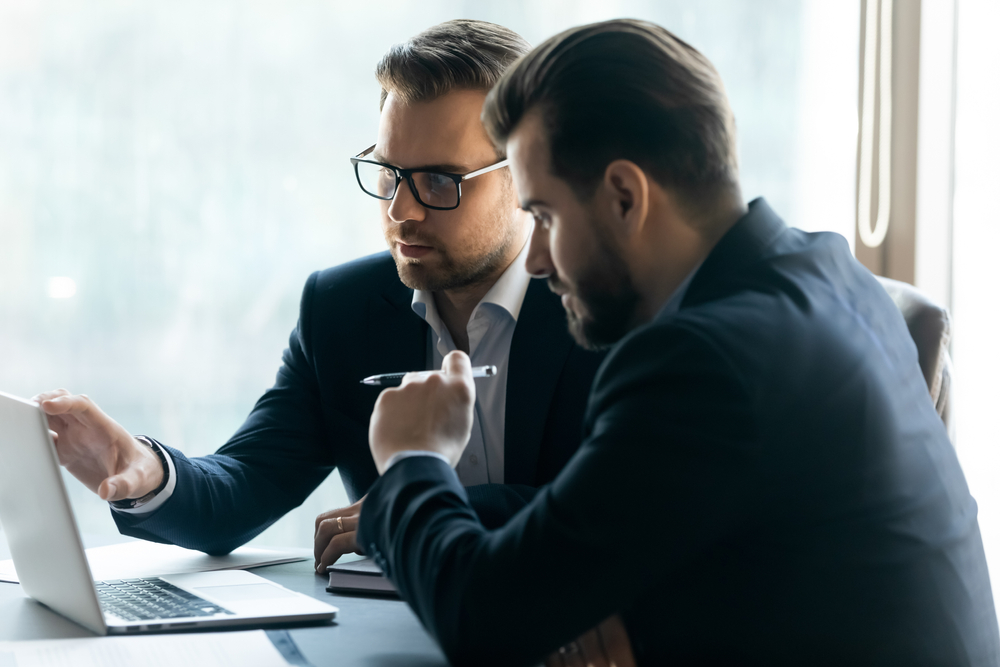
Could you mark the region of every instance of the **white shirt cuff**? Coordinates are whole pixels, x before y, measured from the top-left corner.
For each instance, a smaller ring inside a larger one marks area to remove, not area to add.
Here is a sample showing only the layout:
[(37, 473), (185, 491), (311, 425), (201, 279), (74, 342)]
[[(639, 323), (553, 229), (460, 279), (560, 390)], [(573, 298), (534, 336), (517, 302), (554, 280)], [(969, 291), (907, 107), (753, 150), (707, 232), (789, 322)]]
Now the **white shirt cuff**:
[(176, 485), (177, 478), (173, 460), (169, 452), (154, 441), (150, 441), (164, 456), (168, 470), (168, 480), (166, 485), (152, 500), (138, 508), (125, 509), (112, 506), (113, 511), (130, 514), (145, 514), (153, 512), (165, 503), (171, 496)]
[(394, 465), (401, 460), (412, 457), (421, 456), (428, 456), (437, 458), (441, 460), (451, 467), (453, 467), (447, 457), (439, 453), (425, 450), (405, 450), (393, 454), (387, 462), (385, 469), (387, 471)]

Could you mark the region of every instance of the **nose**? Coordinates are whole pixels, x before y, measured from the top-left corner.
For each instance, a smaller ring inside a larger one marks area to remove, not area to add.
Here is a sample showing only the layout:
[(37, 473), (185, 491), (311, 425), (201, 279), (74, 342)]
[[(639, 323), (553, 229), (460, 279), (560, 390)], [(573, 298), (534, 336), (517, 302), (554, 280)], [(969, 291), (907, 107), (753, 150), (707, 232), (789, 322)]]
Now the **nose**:
[(394, 197), (389, 204), (387, 213), (390, 220), (396, 223), (402, 223), (409, 220), (421, 221), (425, 218), (427, 210), (417, 201), (411, 189), (407, 180), (403, 179), (399, 184)]
[(526, 262), (526, 269), (534, 278), (546, 278), (556, 272), (549, 250), (549, 230), (536, 222), (531, 235)]

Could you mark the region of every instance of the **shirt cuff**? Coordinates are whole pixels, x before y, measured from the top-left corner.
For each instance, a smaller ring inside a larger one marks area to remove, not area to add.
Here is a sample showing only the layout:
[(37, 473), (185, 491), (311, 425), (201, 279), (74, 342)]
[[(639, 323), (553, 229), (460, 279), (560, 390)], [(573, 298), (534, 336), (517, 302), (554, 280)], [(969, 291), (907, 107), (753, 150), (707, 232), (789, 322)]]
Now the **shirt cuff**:
[(171, 496), (176, 485), (177, 478), (173, 460), (167, 449), (154, 440), (148, 439), (164, 456), (168, 470), (168, 480), (166, 485), (152, 500), (138, 508), (132, 508), (128, 509), (120, 508), (111, 505), (113, 511), (123, 513), (137, 515), (150, 513), (154, 511), (164, 504)]
[(437, 458), (441, 460), (451, 467), (453, 467), (447, 457), (439, 453), (425, 450), (405, 450), (393, 454), (386, 463), (385, 472), (398, 462), (404, 459), (417, 456), (428, 456)]

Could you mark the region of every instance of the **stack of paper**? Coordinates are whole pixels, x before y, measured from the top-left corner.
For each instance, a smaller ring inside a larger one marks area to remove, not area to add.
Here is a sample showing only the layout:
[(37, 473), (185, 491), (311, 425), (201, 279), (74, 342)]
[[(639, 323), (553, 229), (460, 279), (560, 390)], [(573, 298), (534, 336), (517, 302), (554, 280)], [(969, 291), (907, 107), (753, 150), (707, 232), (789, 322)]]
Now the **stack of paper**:
[(0, 666), (15, 665), (19, 667), (61, 667), (69, 664), (75, 667), (172, 667), (178, 665), (189, 667), (285, 667), (289, 665), (262, 630), (257, 631), (116, 637), (0, 642)]

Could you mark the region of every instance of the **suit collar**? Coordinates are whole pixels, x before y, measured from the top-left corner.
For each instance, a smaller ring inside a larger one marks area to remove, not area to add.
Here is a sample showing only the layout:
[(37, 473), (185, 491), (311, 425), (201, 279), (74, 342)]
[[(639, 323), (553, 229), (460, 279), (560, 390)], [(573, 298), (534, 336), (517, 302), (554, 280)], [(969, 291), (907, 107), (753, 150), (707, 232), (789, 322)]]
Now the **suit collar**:
[(750, 203), (747, 211), (719, 241), (709, 254), (695, 274), (681, 304), (681, 309), (698, 304), (709, 298), (714, 291), (712, 286), (726, 276), (760, 260), (779, 235), (788, 229), (785, 224), (770, 207), (763, 198), (758, 198)]

